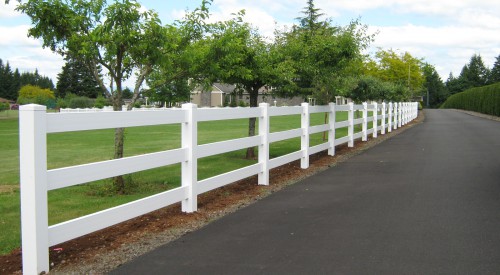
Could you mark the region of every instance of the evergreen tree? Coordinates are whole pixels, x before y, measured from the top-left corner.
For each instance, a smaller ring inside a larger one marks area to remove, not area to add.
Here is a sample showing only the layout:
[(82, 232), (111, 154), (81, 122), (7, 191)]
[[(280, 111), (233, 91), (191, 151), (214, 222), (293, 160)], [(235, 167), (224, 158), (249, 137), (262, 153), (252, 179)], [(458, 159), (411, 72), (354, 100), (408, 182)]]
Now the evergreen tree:
[(457, 83), (458, 92), (461, 92), (467, 89), (475, 87), (485, 86), (488, 82), (489, 74), (489, 70), (484, 64), (482, 59), (480, 55), (474, 54), (471, 58), (469, 63), (464, 66), (458, 78)]
[(315, 7), (314, 0), (308, 0), (307, 2), (307, 6), (303, 8), (303, 10), (301, 13), (305, 16), (296, 18), (300, 23), (300, 28), (303, 29), (313, 32), (325, 26), (325, 22), (321, 22), (320, 23), (319, 18), (325, 14), (321, 13), (320, 14), (320, 9)]
[(6, 98), (6, 92), (2, 84), (5, 81), (4, 76), (4, 68), (2, 59), (0, 59), (0, 97), (2, 98)]
[(13, 73), (10, 66), (8, 62), (7, 62), (3, 69), (1, 73), (2, 75), (0, 84), (1, 88), (2, 94), (0, 94), (0, 97), (12, 100), (16, 100), (17, 91), (13, 92), (11, 90), (13, 82)]
[[(451, 72), (445, 84), (446, 87), (450, 95), (458, 93), (463, 91), (465, 86), (463, 80), (460, 78), (454, 77), (452, 73)], [(463, 67), (462, 71), (467, 70), (466, 66)]]
[(18, 69), (16, 68), (13, 75), (13, 80), (10, 88), (13, 100), (17, 97), (18, 91), (20, 90), (21, 86), (21, 75)]
[(71, 93), (80, 96), (85, 96), (91, 98), (95, 98), (102, 93), (98, 83), (97, 82), (91, 72), (83, 61), (79, 59), (68, 56), (66, 59), (66, 64), (62, 67), (62, 72), (58, 74), (58, 79), (57, 83), (56, 96), (63, 98), (67, 93)]
[(38, 72), (37, 68), (34, 73), (28, 72), (23, 72), (20, 77), (20, 86), (30, 85), (37, 86), (43, 89), (47, 89), (54, 90), (54, 85), (52, 81), (49, 77), (45, 76), (41, 76)]
[[(426, 98), (428, 94), (428, 99), (429, 107), (438, 107), (445, 101), (448, 96), (448, 92), (444, 84), (439, 75), (433, 66), (429, 64), (425, 64), (423, 68), (424, 75), (425, 79), (424, 85), (426, 92)], [(427, 102), (427, 97), (426, 100)]]
[(500, 82), (500, 55), (496, 57), (496, 60), (490, 73), (489, 83), (495, 83)]

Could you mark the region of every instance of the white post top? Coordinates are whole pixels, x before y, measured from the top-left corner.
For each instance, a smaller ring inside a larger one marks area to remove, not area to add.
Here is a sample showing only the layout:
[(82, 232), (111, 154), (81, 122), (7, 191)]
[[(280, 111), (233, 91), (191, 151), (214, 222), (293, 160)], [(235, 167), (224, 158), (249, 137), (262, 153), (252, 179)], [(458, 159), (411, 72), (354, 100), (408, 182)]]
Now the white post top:
[(19, 107), (19, 111), (46, 111), (47, 107), (43, 105), (32, 104), (28, 104), (26, 105), (22, 105)]
[(182, 107), (185, 108), (196, 108), (197, 106), (196, 104), (192, 103), (186, 103), (182, 104)]

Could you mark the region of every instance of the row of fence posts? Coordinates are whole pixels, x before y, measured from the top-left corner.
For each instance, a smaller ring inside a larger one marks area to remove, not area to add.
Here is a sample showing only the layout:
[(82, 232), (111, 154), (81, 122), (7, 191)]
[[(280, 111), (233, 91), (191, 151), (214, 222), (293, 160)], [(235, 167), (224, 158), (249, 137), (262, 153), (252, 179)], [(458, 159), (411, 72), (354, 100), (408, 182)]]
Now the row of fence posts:
[[(23, 268), (24, 274), (38, 274), (49, 270), (48, 238), (47, 171), (47, 116), (45, 107), (37, 105), (21, 106), (20, 117), (20, 150), (21, 212)], [(360, 134), (354, 132), (354, 126), (362, 123), (361, 140), (366, 141), (370, 132), (376, 138), (380, 127), (381, 134), (385, 134), (406, 124), (417, 116), (417, 103), (362, 104), (361, 106), (350, 103), (346, 106), (331, 104), (322, 108), (329, 111), (328, 130), (328, 142), (327, 147), (329, 155), (335, 155), (335, 148), (336, 116), (336, 111), (348, 111), (347, 127), (348, 133), (348, 147), (354, 147), (354, 139)], [(182, 109), (187, 110), (187, 123), (181, 123), (182, 138), (181, 147), (187, 149), (187, 160), (182, 162), (182, 186), (187, 187), (187, 199), (182, 200), (182, 211), (187, 212), (197, 211), (197, 198), (198, 194), (195, 185), (198, 181), (197, 170), (198, 124), (197, 108), (195, 104), (185, 104)], [(258, 162), (263, 166), (258, 176), (258, 185), (269, 185), (269, 164), (270, 108), (268, 103), (260, 103), (261, 112), (259, 118), (259, 133), (261, 140), (258, 150)], [(301, 117), (301, 151), (300, 166), (304, 169), (309, 167), (310, 146), (309, 140), (310, 130), (310, 108), (314, 108), (307, 103), (303, 103)], [(362, 119), (354, 119), (354, 110), (362, 110)], [(373, 132), (367, 129), (369, 121), (373, 121)], [(369, 111), (373, 113), (373, 120), (368, 117)], [(379, 110), (381, 111), (379, 128)]]

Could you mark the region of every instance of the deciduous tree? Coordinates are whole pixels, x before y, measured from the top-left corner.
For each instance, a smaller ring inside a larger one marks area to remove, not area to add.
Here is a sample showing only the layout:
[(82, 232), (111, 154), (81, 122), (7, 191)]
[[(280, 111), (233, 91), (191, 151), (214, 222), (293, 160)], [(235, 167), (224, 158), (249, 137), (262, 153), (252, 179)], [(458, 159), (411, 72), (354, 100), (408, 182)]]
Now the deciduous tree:
[(55, 107), (55, 97), (54, 92), (49, 89), (44, 89), (40, 87), (31, 85), (24, 85), (19, 91), (19, 96), (17, 100), (18, 104), (28, 104), (32, 103), (37, 104), (44, 105), (48, 107)]
[(197, 84), (206, 79), (205, 72), (211, 63), (216, 61), (207, 59), (207, 40), (206, 38), (209, 34), (209, 26), (206, 22), (209, 16), (209, 8), (211, 1), (204, 0), (200, 7), (191, 12), (187, 13), (183, 19), (175, 22), (174, 24), (165, 26), (163, 31), (166, 43), (162, 46), (159, 61), (153, 66), (153, 71), (147, 78), (147, 83), (150, 88), (143, 93), (155, 101), (173, 103), (189, 101), (192, 88)]
[[(243, 20), (244, 14), (243, 10), (230, 20), (222, 22), (218, 22), (210, 26), (210, 35), (208, 39), (208, 47), (205, 59), (211, 61), (206, 64), (205, 69), (203, 74), (207, 76), (210, 82), (222, 82), (236, 85), (238, 91), (243, 90), (249, 92), (250, 107), (258, 107), (258, 102), (259, 90), (265, 86), (279, 89), (287, 80), (292, 78), (291, 69), (281, 59), (283, 53), (272, 43), (267, 40), (254, 28)], [(250, 118), (248, 132), (249, 136), (254, 136), (255, 132), (256, 118)], [(246, 158), (250, 159), (255, 158), (255, 153), (254, 148), (247, 148)]]
[[(101, 89), (112, 101), (114, 110), (122, 110), (122, 99), (123, 81), (130, 78), (135, 72), (136, 78), (132, 103), (128, 106), (129, 110), (139, 95), (144, 80), (152, 71), (153, 66), (161, 56), (161, 50), (167, 41), (164, 36), (164, 29), (155, 11), (144, 11), (139, 3), (132, 0), (116, 1), (109, 4), (105, 0), (91, 1), (76, 0), (72, 1), (63, 1), (59, 0), (43, 1), (30, 0), (25, 3), (20, 4), (17, 9), (30, 17), (33, 25), (29, 30), (29, 36), (42, 39), (44, 46), (64, 56), (70, 55), (86, 61)], [(124, 129), (118, 128), (115, 132), (115, 158), (123, 158)], [(114, 178), (115, 185), (119, 193), (124, 192), (124, 182), (122, 176)], [(101, 67), (114, 85), (114, 90), (108, 89), (103, 75), (99, 71)]]
[(422, 60), (414, 57), (408, 52), (401, 53), (401, 54), (391, 49), (387, 50), (379, 49), (375, 55), (375, 58), (369, 61), (366, 66), (366, 74), (374, 76), (383, 81), (392, 83), (398, 85), (404, 86), (407, 88), (405, 93), (400, 96), (403, 100), (407, 100), (422, 93), (425, 79), (422, 69)]
[(334, 26), (329, 18), (323, 21), (318, 20), (322, 15), (319, 9), (315, 8), (313, 0), (309, 2), (302, 12), (304, 16), (298, 18), (300, 23), (289, 31), (278, 32), (277, 43), (283, 52), (284, 62), (290, 62), (293, 67), (293, 85), (286, 85), (284, 90), (285, 94), (293, 95), (312, 96), (316, 98), (318, 103), (326, 103), (332, 100), (335, 95), (345, 93), (348, 89), (344, 79), (360, 73), (362, 53), (374, 37), (366, 34), (366, 27), (356, 20), (345, 26)]

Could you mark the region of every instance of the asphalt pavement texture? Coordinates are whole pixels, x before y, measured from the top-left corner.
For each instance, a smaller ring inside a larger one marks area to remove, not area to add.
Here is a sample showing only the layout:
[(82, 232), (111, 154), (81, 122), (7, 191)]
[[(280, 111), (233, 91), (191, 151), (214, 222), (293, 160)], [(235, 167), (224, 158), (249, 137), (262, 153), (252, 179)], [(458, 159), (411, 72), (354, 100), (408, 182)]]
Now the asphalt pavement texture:
[(111, 274), (500, 274), (500, 122), (479, 118), (452, 110), (425, 110), (426, 121), (338, 165), (308, 178), (247, 207), (211, 223), (205, 227), (180, 238), (117, 268)]

